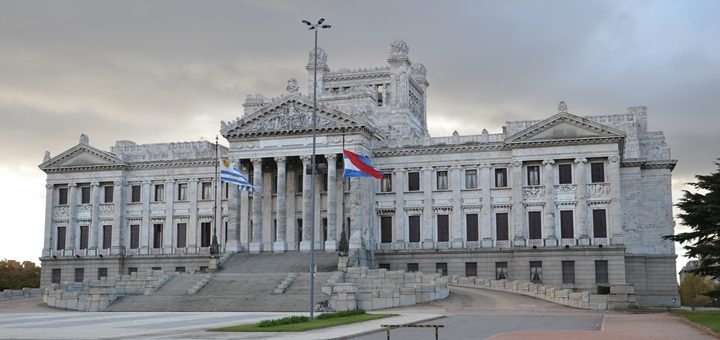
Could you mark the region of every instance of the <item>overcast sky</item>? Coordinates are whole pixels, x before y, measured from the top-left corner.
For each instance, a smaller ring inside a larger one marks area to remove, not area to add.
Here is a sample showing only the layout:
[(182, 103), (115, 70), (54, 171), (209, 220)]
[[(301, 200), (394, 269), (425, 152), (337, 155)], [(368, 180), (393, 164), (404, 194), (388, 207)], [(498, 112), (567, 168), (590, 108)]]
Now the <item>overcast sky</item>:
[(219, 121), (242, 115), (242, 104), (247, 94), (281, 95), (291, 76), (304, 83), (307, 76), (304, 68), (313, 37), (299, 20), (325, 17), (333, 29), (321, 31), (320, 44), (327, 52), (330, 69), (385, 66), (391, 41), (402, 37), (410, 47), (411, 61), (426, 64), (430, 84), (427, 101), (430, 133), (434, 136), (450, 135), (454, 129), (462, 135), (499, 131), (506, 120), (543, 119), (557, 112), (557, 102), (565, 100), (571, 113), (585, 115), (625, 113), (627, 106), (647, 105), (650, 129), (664, 131), (674, 159), (680, 160), (673, 176), (675, 200), (695, 174), (707, 174), (715, 169), (713, 162), (720, 154), (720, 1), (254, 1), (0, 1), (0, 228), (0, 258), (37, 261), (41, 253), (44, 223), (44, 173), (37, 168), (45, 149), (56, 155), (77, 144), (80, 133), (89, 134), (91, 144), (106, 150), (117, 140), (128, 139), (141, 143), (212, 139), (219, 131)]

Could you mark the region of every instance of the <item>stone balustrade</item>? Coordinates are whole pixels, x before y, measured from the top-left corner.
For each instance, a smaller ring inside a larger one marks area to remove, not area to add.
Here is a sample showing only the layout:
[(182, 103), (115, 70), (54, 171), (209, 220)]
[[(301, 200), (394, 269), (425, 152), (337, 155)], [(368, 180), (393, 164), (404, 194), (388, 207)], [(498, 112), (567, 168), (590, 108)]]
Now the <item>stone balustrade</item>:
[(17, 290), (13, 290), (7, 289), (0, 292), (0, 301), (4, 301), (9, 300), (27, 298), (38, 297), (42, 295), (42, 291), (41, 288), (24, 288)]
[(637, 308), (637, 304), (633, 284), (610, 284), (610, 294), (604, 295), (594, 294), (587, 291), (576, 291), (522, 281), (495, 280), (473, 277), (459, 277), (454, 275), (450, 279), (451, 284), (464, 287), (488, 289), (513, 293), (529, 296), (537, 298), (558, 304), (581, 309), (600, 310), (607, 310)]

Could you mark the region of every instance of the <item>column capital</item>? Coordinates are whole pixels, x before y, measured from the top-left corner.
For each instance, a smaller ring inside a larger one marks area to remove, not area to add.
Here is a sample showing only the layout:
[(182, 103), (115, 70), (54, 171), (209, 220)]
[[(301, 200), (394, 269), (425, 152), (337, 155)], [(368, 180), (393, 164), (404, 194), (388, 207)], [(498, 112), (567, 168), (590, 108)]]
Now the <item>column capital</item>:
[(311, 163), (312, 155), (301, 155), (300, 158), (303, 164), (307, 165)]
[(285, 165), (287, 161), (287, 160), (286, 156), (275, 156), (274, 159), (277, 165)]
[(187, 181), (191, 183), (195, 183), (199, 182), (199, 178), (191, 178)]
[(96, 181), (92, 181), (94, 182), (91, 182), (91, 186), (94, 187), (96, 187), (100, 185), (100, 183)]
[(73, 188), (78, 186), (77, 183), (73, 182), (71, 182), (66, 185), (70, 188)]
[(325, 156), (326, 160), (330, 161), (328, 162), (336, 161), (337, 157), (337, 154), (326, 154)]
[(119, 187), (126, 186), (127, 184), (127, 182), (118, 180), (119, 181), (115, 181), (114, 184), (115, 187)]
[(152, 184), (152, 181), (148, 180), (143, 180), (141, 183), (144, 185), (148, 185)]
[(487, 168), (489, 168), (487, 169), (492, 168), (492, 164), (490, 163), (483, 163), (479, 164), (479, 167), (482, 169)]
[(520, 167), (522, 166), (522, 162), (518, 160), (514, 160), (511, 162), (511, 166), (514, 167)]
[(254, 167), (257, 166), (262, 166), (262, 158), (252, 158), (251, 161)]
[(608, 158), (610, 162), (615, 163), (619, 161), (620, 157), (616, 155), (613, 155)]
[(547, 166), (551, 166), (555, 164), (555, 161), (552, 159), (548, 159), (544, 160), (542, 164)]
[(169, 184), (174, 184), (176, 180), (174, 179), (166, 179), (164, 182), (164, 183)]
[(429, 172), (433, 171), (433, 167), (425, 166), (426, 167), (422, 167), (422, 171), (425, 172)]
[(576, 158), (574, 161), (574, 163), (578, 164), (587, 163), (587, 160), (588, 159), (580, 157), (582, 158)]
[(46, 186), (45, 186), (47, 190), (51, 190), (55, 187), (54, 186), (53, 184), (46, 184)]

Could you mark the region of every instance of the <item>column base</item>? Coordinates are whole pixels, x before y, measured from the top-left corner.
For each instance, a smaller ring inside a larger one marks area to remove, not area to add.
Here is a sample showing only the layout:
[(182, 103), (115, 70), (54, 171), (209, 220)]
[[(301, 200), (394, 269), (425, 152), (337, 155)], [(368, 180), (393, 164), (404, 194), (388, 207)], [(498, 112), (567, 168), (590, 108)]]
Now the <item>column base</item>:
[(300, 244), (300, 251), (303, 252), (309, 252), (311, 249), (311, 241), (301, 241)]
[(392, 243), (392, 249), (395, 250), (402, 250), (406, 248), (406, 243), (402, 240), (398, 240)]
[(324, 244), (325, 252), (331, 253), (337, 251), (337, 241), (333, 240), (326, 240)]
[(120, 255), (124, 253), (125, 253), (125, 248), (121, 246), (113, 246), (112, 248), (111, 246), (110, 253), (112, 255)]
[(464, 248), (463, 241), (459, 239), (456, 240), (452, 240), (450, 244), (450, 247), (453, 248)]
[(481, 241), (481, 247), (485, 248), (488, 247), (493, 247), (493, 240), (490, 238), (486, 238)]
[(249, 252), (252, 253), (260, 253), (262, 250), (263, 246), (261, 242), (251, 242), (249, 246)]
[(583, 246), (589, 246), (590, 244), (590, 240), (587, 236), (583, 236), (578, 239), (578, 245)]
[(430, 240), (424, 240), (422, 243), (422, 248), (425, 249), (433, 249), (435, 246), (434, 241)]
[(525, 247), (526, 244), (526, 240), (521, 238), (517, 238), (513, 240), (513, 246), (516, 247)]
[(287, 246), (286, 242), (282, 241), (276, 241), (275, 243), (274, 241), (272, 248), (274, 253), (283, 253), (287, 250)]
[(163, 254), (173, 254), (173, 252), (174, 248), (171, 246), (164, 246), (163, 249)]
[(97, 252), (98, 253), (96, 248), (86, 249), (86, 256), (97, 256)]
[(554, 247), (558, 246), (558, 240), (554, 238), (549, 238), (545, 239), (545, 246), (548, 247)]
[(240, 252), (242, 249), (240, 242), (236, 240), (232, 240), (227, 242), (225, 248), (225, 252), (235, 253), (236, 252)]

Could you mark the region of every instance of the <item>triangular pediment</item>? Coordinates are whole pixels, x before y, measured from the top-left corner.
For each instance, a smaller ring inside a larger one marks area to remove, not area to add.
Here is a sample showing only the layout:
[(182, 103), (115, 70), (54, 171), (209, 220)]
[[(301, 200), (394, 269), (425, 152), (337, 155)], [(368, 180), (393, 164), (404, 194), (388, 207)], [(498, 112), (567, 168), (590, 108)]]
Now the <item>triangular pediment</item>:
[(562, 112), (535, 124), (506, 138), (506, 143), (529, 143), (546, 142), (562, 140), (572, 140), (613, 139), (622, 138), (626, 135), (623, 131), (564, 112)]
[[(297, 133), (303, 133), (312, 130), (312, 114), (313, 108), (312, 101), (297, 95), (288, 95), (267, 105), (254, 113), (223, 126), (220, 133), (227, 138), (232, 137)], [(358, 128), (364, 126), (352, 117), (335, 109), (319, 104), (316, 113), (316, 130), (323, 131)]]
[(118, 167), (125, 164), (122, 160), (113, 154), (105, 151), (100, 150), (89, 145), (81, 143), (55, 157), (50, 158), (38, 166), (44, 171), (59, 169), (73, 169), (92, 168), (97, 169)]

